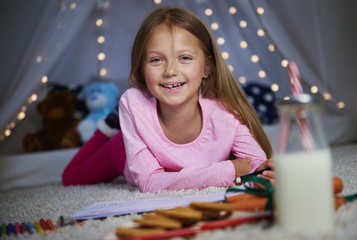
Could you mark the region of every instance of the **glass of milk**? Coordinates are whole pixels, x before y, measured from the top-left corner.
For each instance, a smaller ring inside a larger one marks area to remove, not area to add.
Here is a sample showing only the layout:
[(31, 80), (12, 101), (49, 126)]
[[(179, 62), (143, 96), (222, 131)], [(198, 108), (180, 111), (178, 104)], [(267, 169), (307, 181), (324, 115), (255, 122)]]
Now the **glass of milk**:
[(274, 198), (275, 215), (277, 222), (283, 229), (290, 230), (305, 230), (328, 231), (332, 230), (334, 221), (333, 214), (334, 209), (332, 183), (332, 166), (331, 153), (322, 126), (320, 114), (321, 101), (313, 95), (302, 94), (297, 97), (291, 97), (287, 100), (282, 100), (278, 104), (280, 114), (278, 136), (277, 142), (274, 151), (276, 182)]

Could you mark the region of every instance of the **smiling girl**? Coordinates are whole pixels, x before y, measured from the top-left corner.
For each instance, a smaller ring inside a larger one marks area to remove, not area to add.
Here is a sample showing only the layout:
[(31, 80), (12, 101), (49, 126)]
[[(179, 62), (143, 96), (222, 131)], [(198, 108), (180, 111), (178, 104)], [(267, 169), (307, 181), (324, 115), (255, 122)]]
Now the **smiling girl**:
[[(159, 190), (200, 189), (210, 186), (231, 186), (236, 177), (274, 164), (270, 160), (268, 165), (267, 158), (271, 157), (271, 146), (253, 109), (222, 58), (211, 34), (203, 22), (194, 14), (186, 10), (178, 8), (159, 8), (147, 17), (139, 30), (132, 49), (132, 68), (129, 80), (133, 88), (127, 90), (122, 96), (120, 102), (120, 121), (124, 139), (127, 160), (125, 168), (125, 175), (128, 181), (136, 185), (143, 191), (155, 192)], [(274, 175), (272, 171), (262, 173), (268, 178), (273, 179)]]
[[(97, 183), (103, 181), (109, 181), (119, 175), (124, 174), (128, 182), (137, 186), (144, 192), (156, 192), (160, 190), (201, 189), (211, 186), (222, 187), (232, 186), (236, 177), (269, 167), (273, 168), (272, 152), (270, 143), (253, 108), (224, 61), (211, 33), (206, 26), (197, 16), (184, 8), (156, 8), (143, 22), (133, 43), (129, 81), (131, 87), (121, 97), (119, 105), (120, 131), (108, 136), (100, 125), (94, 136), (84, 145), (65, 170), (62, 177), (64, 185)], [(274, 184), (274, 172), (266, 170), (260, 176), (268, 179)]]

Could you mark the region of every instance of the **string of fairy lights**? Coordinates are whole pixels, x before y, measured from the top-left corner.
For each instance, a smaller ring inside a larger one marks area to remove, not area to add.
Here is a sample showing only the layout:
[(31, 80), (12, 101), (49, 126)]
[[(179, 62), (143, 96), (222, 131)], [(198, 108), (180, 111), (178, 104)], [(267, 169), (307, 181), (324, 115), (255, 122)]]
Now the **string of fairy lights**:
[(105, 61), (106, 57), (105, 50), (104, 48), (106, 39), (105, 36), (105, 30), (104, 32), (105, 26), (105, 13), (108, 8), (109, 8), (110, 4), (109, 0), (100, 0), (99, 2), (98, 0), (97, 11), (97, 17), (95, 23), (97, 30), (97, 36), (96, 40), (98, 48), (97, 60), (98, 64), (97, 65), (98, 67), (97, 72), (100, 77), (104, 77), (107, 76), (108, 71), (106, 66), (105, 68)]
[[(96, 9), (95, 8), (96, 17), (94, 25), (96, 29), (96, 39), (98, 50), (98, 52), (96, 56), (97, 60), (97, 73), (100, 77), (104, 77), (107, 75), (108, 71), (105, 65), (106, 54), (105, 53), (105, 37), (104, 33), (105, 25), (105, 12), (110, 6), (109, 0), (97, 0)], [(18, 124), (18, 123), (26, 118), (26, 113), (29, 108), (31, 104), (36, 103), (45, 90), (49, 80), (48, 76), (45, 73), (40, 79), (41, 84), (39, 88), (34, 91), (20, 109), (16, 116), (5, 126), (4, 130), (0, 136), (0, 142), (5, 141), (11, 135), (13, 130)], [(71, 2), (66, 1), (60, 2), (59, 6), (59, 10), (68, 14), (75, 14), (75, 10), (78, 6), (75, 0)], [(44, 57), (38, 55), (34, 61), (41, 63)], [(57, 26), (63, 26), (59, 22)], [(57, 29), (60, 30), (60, 27)]]
[[(289, 60), (285, 58), (277, 46), (272, 40), (268, 32), (264, 27), (263, 20), (262, 22), (261, 16), (265, 13), (265, 9), (263, 7), (255, 5), (253, 0), (250, 0), (251, 7), (255, 9), (255, 12), (257, 16), (257, 19), (260, 25), (256, 30), (256, 35), (259, 37), (266, 37), (269, 42), (270, 42), (267, 47), (270, 52), (275, 53), (279, 55), (281, 59), (280, 63), (281, 67), (285, 68), (289, 65)], [(320, 90), (318, 86), (312, 85), (309, 90), (311, 94), (321, 94), (325, 101), (332, 101), (333, 99), (331, 91), (326, 89), (326, 85), (324, 90)], [(213, 21), (214, 22), (207, 23), (213, 32), (218, 30), (221, 25), (217, 22)], [(268, 74), (266, 69), (260, 69), (257, 74), (258, 77), (263, 80), (267, 77)], [(240, 48), (246, 49), (252, 46), (249, 41), (244, 39), (239, 44)], [(256, 53), (251, 55), (249, 61), (256, 63), (260, 61), (261, 57)], [(239, 28), (243, 29), (247, 28), (248, 24), (247, 20), (240, 20), (237, 25)], [(211, 8), (202, 9), (205, 15), (209, 17), (213, 15), (215, 11)], [(238, 10), (236, 7), (232, 6), (227, 8), (227, 12), (231, 15), (237, 14)], [(271, 90), (274, 92), (278, 92), (280, 88), (278, 83), (273, 82), (270, 85)], [(241, 84), (245, 84), (247, 81), (247, 76), (240, 75), (236, 77)], [(220, 46), (224, 45), (226, 41), (224, 37), (218, 37), (216, 40), (218, 45)], [(335, 99), (337, 109), (344, 109), (345, 105), (343, 101), (336, 101)], [(226, 60), (228, 60), (230, 56), (230, 53), (226, 51), (222, 51), (222, 57)], [(163, 4), (166, 0), (152, 0), (156, 5)], [(228, 64), (229, 69), (234, 73), (234, 67), (230, 64)], [(309, 84), (305, 82), (306, 85), (310, 85)], [(288, 99), (288, 96), (284, 97)]]
[[(105, 64), (106, 55), (105, 52), (105, 45), (106, 39), (104, 33), (105, 25), (105, 21), (104, 19), (106, 10), (111, 6), (109, 0), (99, 0), (96, 7), (97, 17), (95, 22), (96, 32), (97, 33), (96, 40), (98, 48), (97, 61), (97, 72), (100, 77), (104, 77), (108, 74), (108, 70)], [(14, 119), (5, 126), (3, 133), (0, 134), (0, 142), (2, 142), (11, 135), (12, 131), (18, 123), (26, 118), (26, 112), (29, 106), (37, 101), (39, 98), (40, 91), (43, 90), (49, 79), (47, 75), (43, 75), (39, 81), (41, 81), (41, 87), (29, 96), (26, 103), (21, 108)], [(265, 9), (263, 7), (254, 5), (253, 0), (250, 0), (252, 6), (255, 10), (260, 25), (256, 30), (257, 36), (262, 38), (265, 37), (270, 42), (267, 47), (270, 52), (278, 54), (281, 59), (280, 63), (282, 68), (286, 68), (289, 62), (279, 50), (276, 44), (272, 40), (268, 32), (264, 27), (262, 19), (260, 17), (265, 13)], [(336, 101), (332, 96), (331, 91), (326, 90), (322, 91), (314, 84), (310, 89), (311, 94), (321, 94), (326, 101), (330, 102), (334, 100), (338, 109), (345, 109), (345, 104), (341, 101)], [(60, 6), (60, 11), (73, 11), (72, 14), (76, 14), (74, 10), (78, 7), (74, 0), (67, 7), (63, 1)], [(240, 40), (239, 47), (242, 49), (247, 49), (252, 47), (250, 43), (247, 39)], [(256, 75), (262, 80), (266, 79), (269, 72), (265, 69), (260, 69)], [(263, 58), (256, 53), (253, 53), (248, 60), (254, 63), (258, 63)], [(215, 14), (215, 10), (209, 7), (203, 9), (205, 16), (210, 17)], [(242, 29), (248, 28), (248, 21), (243, 19), (238, 22), (236, 26)], [(217, 31), (220, 27), (219, 22), (214, 21), (208, 24), (212, 31)], [(238, 13), (237, 7), (233, 6), (228, 7), (227, 12), (232, 16)], [(274, 83), (270, 83), (270, 87), (273, 92), (278, 92), (280, 87), (278, 83), (272, 82)], [(216, 39), (218, 46), (223, 46), (226, 42), (225, 37), (219, 37)], [(247, 81), (247, 76), (239, 75), (236, 77), (241, 84), (245, 84)], [(222, 56), (225, 60), (229, 59), (230, 55), (229, 51), (222, 51)], [(153, 0), (154, 4), (158, 5), (162, 4), (166, 0)], [(229, 69), (234, 73), (234, 65), (228, 64)], [(41, 61), (41, 57), (36, 57), (35, 61)]]

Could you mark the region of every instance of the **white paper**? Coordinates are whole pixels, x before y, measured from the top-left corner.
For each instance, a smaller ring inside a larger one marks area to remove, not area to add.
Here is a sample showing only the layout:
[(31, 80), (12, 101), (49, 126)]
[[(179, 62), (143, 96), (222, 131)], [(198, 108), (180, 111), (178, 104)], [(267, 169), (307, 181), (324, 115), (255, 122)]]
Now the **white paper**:
[(168, 209), (175, 208), (181, 206), (188, 206), (192, 202), (212, 202), (223, 201), (225, 198), (225, 191), (221, 191), (223, 192), (218, 192), (209, 194), (197, 195), (181, 196), (171, 197), (157, 198), (136, 200), (122, 201), (101, 202), (97, 202), (84, 209), (77, 212), (71, 218), (75, 220), (81, 220), (95, 218), (101, 218), (111, 216), (115, 216), (135, 213), (139, 213), (152, 211), (156, 209)]

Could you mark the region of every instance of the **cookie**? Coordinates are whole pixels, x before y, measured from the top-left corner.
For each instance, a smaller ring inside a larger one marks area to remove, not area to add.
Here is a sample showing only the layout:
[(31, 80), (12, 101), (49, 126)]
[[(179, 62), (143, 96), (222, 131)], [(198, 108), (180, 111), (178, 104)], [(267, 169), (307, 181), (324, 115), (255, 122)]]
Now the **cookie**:
[(201, 211), (198, 210), (191, 207), (176, 207), (178, 208), (170, 209), (161, 209), (155, 210), (155, 213), (161, 214), (167, 216), (171, 218), (180, 219), (198, 220), (202, 219), (203, 215)]
[(189, 205), (192, 207), (199, 210), (203, 210), (218, 211), (233, 211), (233, 208), (231, 204), (220, 202), (193, 202)]
[(165, 231), (165, 229), (159, 228), (140, 228), (122, 227), (118, 227), (115, 229), (115, 233), (117, 237), (126, 237), (141, 236), (161, 233)]
[(141, 218), (134, 219), (134, 221), (142, 226), (149, 227), (155, 227), (167, 229), (177, 229), (182, 228), (182, 224), (181, 222), (162, 215), (158, 215), (158, 214), (153, 213), (151, 214), (147, 214), (145, 215)]

